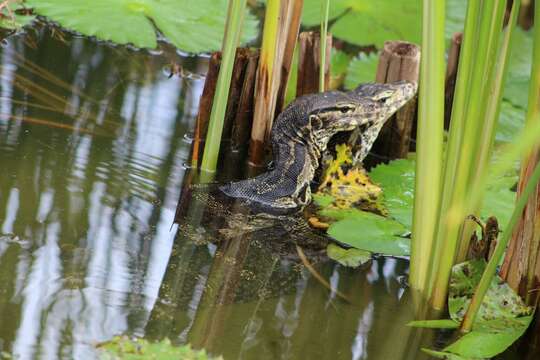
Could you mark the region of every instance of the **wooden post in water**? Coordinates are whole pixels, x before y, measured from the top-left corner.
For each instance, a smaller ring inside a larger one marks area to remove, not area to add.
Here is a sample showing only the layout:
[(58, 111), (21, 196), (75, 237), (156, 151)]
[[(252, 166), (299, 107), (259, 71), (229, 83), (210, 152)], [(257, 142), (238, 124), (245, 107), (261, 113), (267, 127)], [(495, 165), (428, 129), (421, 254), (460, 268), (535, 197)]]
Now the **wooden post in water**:
[(449, 127), (451, 116), (455, 89), (455, 85), (457, 76), (459, 59), (460, 54), (463, 35), (462, 33), (455, 33), (452, 37), (450, 49), (448, 55), (447, 69), (446, 73), (445, 88), (445, 112), (444, 125), (445, 129), (449, 129)]
[(276, 109), (276, 113), (280, 113), (282, 111), (286, 93), (293, 57), (299, 35), (300, 23), (303, 6), (303, 0), (292, 0), (289, 5), (290, 10), (289, 11), (290, 15), (288, 19), (290, 22), (283, 57), (283, 62), (281, 68), (281, 80), (277, 96)]
[[(239, 48), (236, 52), (233, 74), (231, 80), (229, 95), (225, 117), (222, 139), (232, 138), (232, 146), (237, 149), (247, 144), (246, 133), (248, 134), (251, 129), (251, 123), (253, 104), (253, 91), (258, 58), (258, 51), (246, 48)], [(205, 83), (199, 105), (199, 111), (197, 117), (193, 140), (191, 160), (191, 166), (198, 167), (208, 127), (208, 123), (213, 102), (221, 58), (220, 52), (216, 52), (211, 56)]]
[(238, 108), (240, 104), (241, 96), (244, 87), (246, 70), (248, 65), (249, 59), (252, 52), (249, 48), (237, 48), (236, 54), (230, 86), (229, 96), (225, 116), (222, 136), (222, 140), (225, 139), (230, 138), (232, 129), (236, 116)]
[[(317, 32), (302, 32), (299, 37), (298, 81), (297, 79), (296, 97), (319, 92), (319, 77), (318, 77), (320, 66), (320, 34)], [(332, 44), (332, 37), (329, 33), (326, 40), (327, 42), (326, 51), (326, 58), (330, 60)], [(326, 61), (325, 78), (325, 88), (328, 88), (330, 77), (330, 61)]]
[[(267, 18), (265, 19), (263, 39), (255, 89), (255, 98), (253, 124), (251, 135), (249, 162), (252, 166), (259, 167), (264, 165), (267, 144), (275, 115), (276, 106), (278, 103), (282, 104), (283, 100), (278, 101), (278, 92), (284, 97), (285, 91), (278, 91), (285, 86), (289, 72), (294, 48), (299, 28), (302, 4), (295, 4), (296, 0), (275, 0), (274, 6), (279, 6), (279, 19), (272, 18), (267, 11)], [(268, 8), (272, 5), (269, 1)], [(281, 85), (284, 81), (285, 85)]]
[(216, 52), (212, 54), (209, 62), (208, 69), (202, 94), (200, 99), (198, 112), (193, 139), (192, 147), (191, 162), (191, 167), (198, 167), (203, 149), (204, 140), (206, 136), (210, 114), (213, 102), (220, 65), (221, 59), (221, 52)]
[[(403, 80), (418, 82), (420, 59), (420, 50), (419, 46), (408, 42), (398, 41), (386, 41), (380, 55), (379, 60), (376, 77), (376, 82), (383, 83), (388, 83)], [(406, 158), (409, 151), (412, 130), (416, 115), (417, 102), (416, 97), (398, 111), (392, 118), (388, 120), (374, 144), (372, 152), (384, 160), (390, 160), (400, 158)]]
[[(501, 277), (516, 291), (524, 298), (529, 305), (536, 304), (540, 296), (540, 213), (540, 184), (538, 184), (535, 191), (531, 195), (510, 241), (501, 270)], [(517, 196), (519, 197), (527, 184), (532, 173), (540, 160), (540, 149), (534, 149), (527, 158), (522, 165), (518, 187)]]
[(235, 115), (231, 133), (231, 146), (233, 150), (241, 150), (249, 143), (249, 139), (252, 126), (254, 99), (255, 82), (259, 57), (259, 50), (255, 50), (250, 53), (248, 57), (243, 79), (243, 84)]

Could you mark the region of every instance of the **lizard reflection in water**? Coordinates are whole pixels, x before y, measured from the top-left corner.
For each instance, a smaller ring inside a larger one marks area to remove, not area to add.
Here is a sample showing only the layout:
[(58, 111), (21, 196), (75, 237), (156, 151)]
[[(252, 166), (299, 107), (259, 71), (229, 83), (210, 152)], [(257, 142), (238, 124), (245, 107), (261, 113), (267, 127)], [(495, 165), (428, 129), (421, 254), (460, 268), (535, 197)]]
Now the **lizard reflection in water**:
[[(212, 196), (198, 194), (198, 201), (208, 203), (214, 216), (224, 217), (225, 225), (219, 232), (224, 238), (230, 238), (246, 232), (251, 233), (264, 230), (263, 239), (268, 240), (281, 240), (288, 237), (294, 243), (299, 241), (311, 248), (324, 247), (326, 242), (308, 233), (309, 226), (301, 215), (289, 216), (284, 215), (298, 212), (311, 201), (311, 183), (319, 164), (319, 160), (325, 151), (330, 140), (336, 133), (358, 129), (360, 145), (354, 157), (355, 163), (360, 163), (368, 153), (385, 122), (399, 109), (415, 96), (417, 89), (416, 83), (402, 81), (386, 84), (362, 84), (350, 92), (333, 91), (303, 96), (296, 99), (278, 116), (272, 129), (271, 138), (274, 168), (256, 177), (242, 181), (229, 183), (220, 187), (221, 192)], [(249, 208), (248, 212), (236, 213), (223, 207), (224, 197), (234, 198)]]

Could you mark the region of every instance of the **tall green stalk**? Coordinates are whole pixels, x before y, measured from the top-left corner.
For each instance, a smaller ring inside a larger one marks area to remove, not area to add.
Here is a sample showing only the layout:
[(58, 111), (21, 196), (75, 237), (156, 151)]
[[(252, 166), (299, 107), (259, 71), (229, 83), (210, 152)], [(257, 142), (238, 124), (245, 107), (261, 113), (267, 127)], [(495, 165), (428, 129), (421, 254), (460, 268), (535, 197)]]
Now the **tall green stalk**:
[[(484, 113), (488, 95), (487, 91), (495, 62), (494, 58), (501, 33), (502, 17), (506, 2), (502, 0), (482, 1), (477, 46), (474, 58), (475, 71), (471, 72), (468, 101), (463, 115), (464, 126), (455, 172), (452, 180), (454, 184), (450, 197), (447, 210), (441, 211), (439, 223), (440, 228), (438, 232), (441, 236), (437, 241), (443, 241), (439, 253), (434, 255), (438, 260), (437, 275), (435, 279), (432, 297), (432, 304), (434, 308), (441, 309), (445, 307), (449, 279), (456, 252), (459, 246), (460, 233), (464, 219), (473, 209), (463, 207), (473, 180), (472, 176), (481, 145), (478, 140), (483, 129), (484, 123)], [(482, 144), (483, 147), (491, 144)]]
[(445, 2), (436, 0), (423, 0), (423, 55), (421, 60), (417, 140), (417, 152), (414, 211), (412, 230), (412, 238), (410, 283), (412, 288), (422, 292), (427, 288), (429, 279), (429, 267), (440, 202), (443, 140), (444, 109), (445, 63)]
[[(471, 77), (474, 66), (474, 55), (476, 47), (477, 37), (477, 28), (480, 11), (480, 2), (472, 0), (468, 2), (467, 12), (466, 14), (463, 40), (461, 48), (454, 98), (452, 109), (448, 141), (446, 152), (443, 183), (442, 196), (439, 217), (437, 221), (437, 232), (433, 242), (435, 242), (432, 259), (432, 263), (430, 268), (435, 270), (439, 268), (441, 259), (445, 225), (443, 216), (448, 210), (454, 189), (454, 179), (458, 164), (462, 138), (465, 126), (465, 114)], [(431, 293), (432, 281), (430, 285), (429, 293)]]
[(325, 74), (326, 64), (328, 59), (326, 59), (327, 43), (326, 39), (327, 39), (328, 30), (329, 8), (330, 0), (321, 0), (321, 18), (320, 41), (320, 60), (319, 83), (319, 91), (321, 92), (325, 91)]
[[(479, 140), (480, 147), (476, 161), (472, 163), (477, 165), (472, 170), (472, 188), (477, 188), (478, 181), (486, 170), (488, 166), (494, 143), (497, 123), (499, 118), (502, 95), (502, 89), (505, 82), (512, 45), (511, 41), (513, 32), (516, 25), (520, 6), (520, 1), (514, 1), (511, 10), (509, 20), (505, 29), (503, 38), (498, 50), (498, 59), (489, 83), (485, 97), (487, 98), (482, 129)], [(473, 230), (476, 225), (469, 222), (469, 226), (465, 226), (461, 235), (460, 243), (460, 247), (457, 254), (456, 262), (461, 262), (465, 260)], [(476, 213), (481, 209), (481, 202), (473, 205), (473, 212)], [(502, 23), (504, 12), (504, 8), (499, 15), (500, 17), (498, 23)], [(498, 42), (494, 41), (495, 46)]]
[(208, 172), (214, 172), (216, 169), (220, 146), (222, 133), (232, 74), (235, 57), (236, 49), (239, 44), (247, 0), (229, 0), (229, 4), (222, 50), (222, 60), (216, 86), (216, 90), (213, 103), (201, 166), (201, 169)]

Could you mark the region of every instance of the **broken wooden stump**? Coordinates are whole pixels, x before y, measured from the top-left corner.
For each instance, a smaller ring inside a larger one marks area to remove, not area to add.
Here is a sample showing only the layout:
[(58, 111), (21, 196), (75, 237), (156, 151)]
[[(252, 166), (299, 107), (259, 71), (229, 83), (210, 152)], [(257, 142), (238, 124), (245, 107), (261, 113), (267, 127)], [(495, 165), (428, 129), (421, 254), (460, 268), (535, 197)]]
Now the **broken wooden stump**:
[(208, 125), (214, 97), (221, 60), (221, 52), (216, 52), (212, 54), (209, 62), (208, 69), (202, 94), (200, 100), (198, 113), (196, 121), (192, 145), (191, 160), (191, 166), (197, 168), (202, 157), (204, 142), (208, 128)]
[[(320, 34), (317, 32), (302, 32), (299, 36), (298, 47), (299, 47), (298, 70), (298, 74), (296, 92), (297, 97), (308, 94), (316, 93), (319, 92), (319, 77), (318, 75), (320, 71)], [(325, 65), (325, 89), (328, 88), (330, 77), (330, 61), (327, 61)], [(331, 34), (328, 34), (326, 48), (327, 49), (326, 58), (330, 60), (332, 44), (332, 38)]]
[(445, 82), (445, 105), (444, 128), (448, 131), (451, 117), (454, 95), (460, 54), (463, 35), (462, 33), (456, 33), (452, 36), (450, 49), (448, 54), (448, 58)]
[[(251, 125), (253, 102), (253, 92), (256, 68), (258, 60), (258, 51), (245, 48), (237, 49), (224, 122), (222, 139), (232, 138), (232, 145), (235, 149), (239, 149), (247, 145), (248, 142), (245, 133), (249, 134), (251, 129)], [(199, 105), (199, 109), (196, 121), (192, 147), (191, 164), (194, 167), (198, 167), (201, 157), (208, 128), (208, 124), (213, 102), (221, 60), (221, 54), (218, 52), (214, 52), (211, 57), (205, 83)]]
[(280, 16), (282, 26), (274, 27), (271, 21), (267, 22), (265, 18), (263, 38), (256, 79), (254, 112), (249, 153), (249, 166), (261, 167), (265, 165), (269, 139), (271, 130), (276, 113), (276, 104), (283, 104), (283, 100), (278, 100), (279, 95), (284, 96), (285, 91), (280, 92), (287, 82), (300, 23), (294, 18), (299, 18), (302, 10), (303, 1), (297, 4), (295, 0), (281, 0), (280, 5)]
[(238, 151), (243, 150), (249, 143), (249, 139), (251, 131), (253, 115), (254, 94), (257, 69), (259, 58), (259, 50), (256, 51), (252, 51), (248, 57), (243, 79), (243, 84), (237, 107), (235, 116), (231, 132), (231, 146), (233, 150)]
[[(399, 158), (406, 158), (409, 151), (412, 131), (416, 116), (417, 101), (416, 97), (404, 106), (391, 118), (385, 124), (373, 146), (372, 151), (373, 155), (368, 160), (368, 165), (377, 163), (381, 160), (386, 161)], [(383, 83), (388, 83), (403, 80), (418, 82), (420, 61), (420, 50), (419, 46), (408, 42), (400, 41), (387, 41), (380, 55), (379, 60), (376, 77), (376, 82)]]

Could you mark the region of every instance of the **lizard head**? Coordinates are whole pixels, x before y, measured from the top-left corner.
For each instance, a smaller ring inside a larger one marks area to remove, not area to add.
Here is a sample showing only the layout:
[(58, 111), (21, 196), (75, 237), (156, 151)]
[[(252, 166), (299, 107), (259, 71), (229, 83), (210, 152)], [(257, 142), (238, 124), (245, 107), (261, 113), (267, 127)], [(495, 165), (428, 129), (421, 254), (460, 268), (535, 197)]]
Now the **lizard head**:
[(417, 84), (409, 81), (401, 81), (387, 84), (372, 83), (362, 84), (352, 91), (334, 97), (333, 93), (328, 93), (328, 104), (321, 102), (319, 107), (314, 109), (309, 116), (311, 125), (315, 136), (315, 142), (319, 144), (319, 148), (324, 148), (330, 137), (337, 132), (354, 130), (359, 127), (362, 138), (362, 146), (366, 155), (371, 147), (384, 123), (399, 109), (415, 96), (417, 89)]

